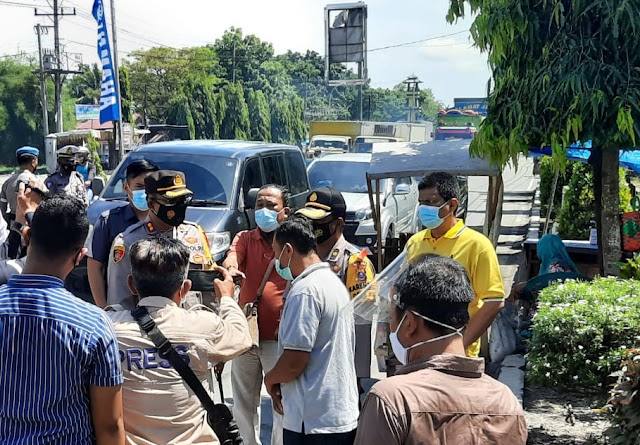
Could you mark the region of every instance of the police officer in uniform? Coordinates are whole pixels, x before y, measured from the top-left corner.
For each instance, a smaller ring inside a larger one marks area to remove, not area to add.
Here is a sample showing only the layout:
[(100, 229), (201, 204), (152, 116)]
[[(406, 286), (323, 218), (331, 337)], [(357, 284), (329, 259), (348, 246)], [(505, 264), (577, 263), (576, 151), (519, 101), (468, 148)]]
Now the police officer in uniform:
[[(312, 220), (317, 240), (317, 252), (322, 260), (328, 262), (331, 268), (342, 280), (353, 298), (373, 280), (375, 275), (375, 270), (373, 265), (366, 255), (367, 251), (362, 251), (344, 239), (343, 231), (346, 215), (346, 204), (340, 191), (332, 187), (320, 187), (311, 192), (304, 207), (295, 213)], [(356, 371), (360, 393), (364, 393), (361, 383), (361, 378), (370, 378), (371, 348), (371, 325), (370, 321), (356, 319), (356, 339), (355, 362)]]
[(88, 206), (89, 204), (83, 176), (75, 170), (77, 163), (77, 157), (80, 151), (78, 147), (73, 145), (67, 145), (57, 150), (58, 171), (50, 175), (45, 181), (46, 186), (52, 194), (66, 194), (81, 200)]
[(178, 171), (160, 170), (150, 174), (144, 179), (149, 211), (147, 218), (131, 226), (115, 238), (111, 250), (107, 268), (107, 304), (111, 306), (120, 305), (125, 309), (135, 309), (136, 299), (129, 290), (127, 278), (131, 273), (131, 266), (129, 256), (129, 248), (138, 240), (150, 237), (168, 237), (179, 239), (190, 251), (190, 269), (209, 269), (216, 265), (211, 256), (205, 232), (198, 224), (184, 221), (187, 207), (193, 196), (193, 192), (187, 188), (184, 174)]
[[(3, 183), (0, 193), (0, 207), (4, 218), (10, 230), (16, 218), (17, 206), (17, 188), (19, 183), (39, 182), (34, 174), (38, 166), (39, 149), (33, 147), (25, 146), (16, 150), (16, 158), (20, 171), (12, 176)], [(7, 258), (17, 258), (20, 250), (20, 237), (15, 234), (9, 234), (8, 240), (7, 253)], [(40, 183), (39, 187), (41, 187), (43, 192), (47, 192), (46, 187)]]

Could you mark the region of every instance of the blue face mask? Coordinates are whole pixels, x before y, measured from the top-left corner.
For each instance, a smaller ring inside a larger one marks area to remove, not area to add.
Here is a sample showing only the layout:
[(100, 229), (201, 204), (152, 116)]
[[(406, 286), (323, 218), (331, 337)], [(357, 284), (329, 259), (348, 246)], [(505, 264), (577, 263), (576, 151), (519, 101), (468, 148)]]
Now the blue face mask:
[(255, 211), (255, 219), (256, 223), (261, 230), (266, 233), (269, 233), (274, 231), (278, 228), (280, 224), (277, 219), (279, 212), (265, 208), (263, 208)]
[(419, 205), (418, 210), (418, 215), (421, 222), (426, 228), (431, 229), (435, 229), (443, 223), (445, 218), (439, 218), (439, 210), (447, 204), (446, 201), (443, 205), (438, 207), (434, 206), (423, 205)]
[(292, 281), (294, 278), (293, 276), (290, 268), (291, 258), (289, 259), (289, 263), (287, 267), (281, 269), (281, 265), (280, 261), (283, 251), (284, 253), (284, 247), (278, 259), (276, 259), (275, 266), (276, 272), (284, 279), (288, 281)]
[(140, 211), (147, 211), (148, 207), (146, 191), (144, 190), (132, 190), (132, 196), (131, 201), (134, 207)]

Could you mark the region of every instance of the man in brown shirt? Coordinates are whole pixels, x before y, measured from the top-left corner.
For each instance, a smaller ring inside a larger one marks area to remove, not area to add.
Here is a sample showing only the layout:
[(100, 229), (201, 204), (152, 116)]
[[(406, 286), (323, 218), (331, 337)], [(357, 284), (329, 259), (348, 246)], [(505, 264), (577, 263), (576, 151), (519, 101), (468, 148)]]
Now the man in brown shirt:
[(483, 373), (484, 359), (466, 357), (463, 341), (463, 331), (469, 319), (468, 304), (473, 300), (474, 294), (465, 270), (460, 264), (449, 258), (427, 255), (411, 265), (396, 283), (390, 311), (391, 341), (394, 352), (399, 361), (405, 365), (397, 370), (396, 375), (374, 385), (367, 397), (359, 422), (355, 445), (404, 444), (408, 445), (429, 444), (525, 445), (527, 432), (523, 411), (518, 401), (506, 386)]
[[(263, 375), (272, 369), (278, 359), (276, 335), (283, 305), (283, 294), (287, 283), (272, 266), (258, 305), (258, 323), (260, 342), (259, 347), (253, 348), (232, 362), (231, 380), (234, 399), (234, 415), (246, 445), (260, 445), (260, 406)], [(223, 265), (233, 275), (240, 275), (244, 277), (239, 298), (239, 303), (241, 307), (254, 301), (274, 255), (271, 245), (275, 231), (279, 225), (291, 213), (288, 204), (288, 193), (284, 187), (271, 184), (262, 187), (258, 193), (255, 206), (255, 219), (258, 227), (252, 230), (243, 231), (236, 235)], [(273, 445), (282, 445), (282, 416), (274, 411), (271, 441)]]

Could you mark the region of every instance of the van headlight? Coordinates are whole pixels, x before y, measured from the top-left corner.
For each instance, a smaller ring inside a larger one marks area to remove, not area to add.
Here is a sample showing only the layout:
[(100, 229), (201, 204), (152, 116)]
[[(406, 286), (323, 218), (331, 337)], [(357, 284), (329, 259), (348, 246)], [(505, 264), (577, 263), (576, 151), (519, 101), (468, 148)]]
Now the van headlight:
[(225, 252), (227, 250), (228, 250), (231, 244), (231, 239), (230, 232), (227, 231), (225, 232), (207, 233), (207, 237), (210, 246), (211, 254), (214, 255)]
[(365, 208), (367, 209), (362, 209), (355, 212), (355, 216), (354, 216), (356, 221), (362, 221), (367, 220), (372, 218), (372, 212), (370, 208)]

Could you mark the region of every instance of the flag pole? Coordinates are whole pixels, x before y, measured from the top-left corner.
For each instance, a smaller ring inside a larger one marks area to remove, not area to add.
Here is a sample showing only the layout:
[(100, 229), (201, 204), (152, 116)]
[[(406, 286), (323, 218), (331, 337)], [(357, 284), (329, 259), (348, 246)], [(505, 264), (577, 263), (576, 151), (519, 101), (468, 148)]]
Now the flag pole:
[(117, 122), (118, 159), (118, 163), (123, 160), (125, 155), (124, 149), (123, 132), (123, 128), (122, 107), (121, 103), (122, 99), (119, 80), (119, 58), (117, 42), (116, 13), (115, 15), (115, 0), (110, 0), (112, 27), (113, 54), (113, 63), (115, 74), (115, 79), (118, 102), (119, 118)]

